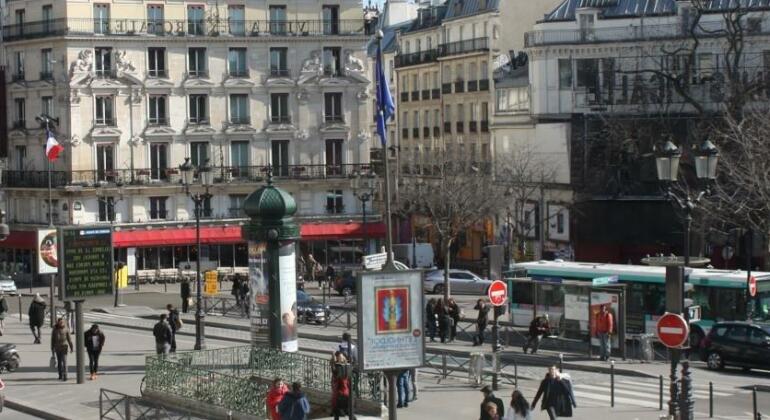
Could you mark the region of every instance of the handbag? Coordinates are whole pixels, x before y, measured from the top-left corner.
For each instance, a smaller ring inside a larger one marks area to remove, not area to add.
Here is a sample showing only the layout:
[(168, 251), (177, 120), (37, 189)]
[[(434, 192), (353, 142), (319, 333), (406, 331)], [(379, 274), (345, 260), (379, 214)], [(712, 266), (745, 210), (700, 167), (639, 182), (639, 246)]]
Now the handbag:
[(54, 354), (52, 352), (52, 354), (49, 361), (49, 367), (52, 369), (56, 369), (56, 359)]

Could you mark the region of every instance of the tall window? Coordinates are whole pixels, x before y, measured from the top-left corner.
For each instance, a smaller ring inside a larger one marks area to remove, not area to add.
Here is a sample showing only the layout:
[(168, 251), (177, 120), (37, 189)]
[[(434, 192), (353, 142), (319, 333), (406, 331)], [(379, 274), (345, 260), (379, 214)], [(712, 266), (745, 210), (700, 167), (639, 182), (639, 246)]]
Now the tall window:
[(96, 125), (103, 125), (112, 126), (115, 124), (114, 113), (114, 98), (111, 96), (95, 96), (95, 115)]
[(163, 126), (168, 125), (168, 119), (167, 106), (168, 100), (166, 95), (151, 95), (148, 102), (149, 112), (149, 116), (148, 121), (150, 125)]
[(52, 30), (52, 26), (53, 14), (52, 5), (43, 5), (42, 8), (42, 20), (43, 32), (46, 33), (50, 32)]
[(326, 208), (328, 213), (335, 214), (339, 214), (344, 213), (343, 190), (327, 190), (327, 203)]
[(342, 175), (342, 166), (343, 162), (342, 153), (343, 140), (339, 139), (326, 139), (326, 148), (325, 157), (327, 168), (327, 175)]
[(208, 158), (208, 142), (190, 142), (190, 152), (191, 164), (195, 167), (200, 167), (205, 163)]
[(16, 51), (14, 55), (15, 67), (15, 72), (13, 76), (13, 80), (25, 80), (25, 62), (24, 51)]
[(165, 31), (164, 26), (164, 10), (163, 5), (159, 4), (148, 4), (147, 7), (147, 33), (150, 34), (163, 35)]
[(244, 177), (248, 175), (249, 157), (249, 141), (233, 141), (231, 144), (231, 169), (234, 177)]
[(444, 132), (448, 134), (451, 133), (452, 113), (452, 109), (451, 105), (445, 105), (444, 110)]
[(50, 116), (55, 117), (54, 102), (52, 96), (42, 96), (41, 99), (41, 110), (42, 114)]
[(283, 77), (288, 76), (287, 53), (287, 48), (270, 48), (270, 67), (272, 76), (278, 76)]
[(572, 89), (572, 59), (558, 59), (559, 88), (562, 90), (568, 90)]
[(95, 34), (105, 34), (109, 33), (110, 8), (110, 4), (103, 4), (97, 3), (93, 5), (94, 29)]
[(249, 98), (247, 94), (230, 94), (230, 122), (234, 124), (250, 124), (249, 107)]
[[(211, 204), (211, 197), (206, 195), (200, 205), (199, 209), (201, 218), (209, 218), (213, 216), (213, 212)], [(193, 209), (196, 203), (191, 202)]]
[(344, 122), (342, 111), (342, 93), (325, 93), (325, 122)]
[(460, 93), (464, 92), (465, 83), (464, 64), (457, 64), (455, 67), (455, 93)]
[(150, 197), (150, 220), (159, 220), (166, 219), (167, 216), (166, 203), (168, 197)]
[(40, 80), (49, 80), (53, 78), (53, 74), (52, 63), (53, 59), (52, 52), (51, 48), (41, 49), (41, 64)]
[(204, 35), (204, 6), (200, 5), (187, 5), (188, 33), (192, 35)]
[(276, 35), (282, 35), (286, 34), (286, 26), (287, 28), (286, 19), (286, 6), (280, 5), (273, 5), (269, 7), (270, 29), (270, 33)]
[(228, 15), (229, 33), (232, 35), (236, 35), (240, 36), (245, 35), (245, 9), (243, 5), (228, 5)]
[(94, 62), (94, 66), (97, 77), (109, 77), (112, 72), (112, 47), (96, 47), (94, 51), (95, 53)]
[(341, 57), (341, 49), (338, 47), (325, 47), (323, 50), (323, 58), (324, 74), (331, 76), (339, 76), (342, 68)]
[(166, 77), (167, 75), (166, 71), (165, 48), (161, 47), (149, 47), (148, 50), (148, 75), (151, 77)]
[(271, 161), (275, 176), (289, 176), (289, 140), (272, 140)]
[(419, 131), (420, 123), (419, 119), (420, 113), (419, 111), (414, 111), (413, 114), (413, 126), (412, 124), (413, 130), (413, 134), (412, 134), (415, 139), (419, 138)]
[(189, 103), (190, 123), (195, 124), (208, 124), (208, 105), (207, 107), (208, 98), (206, 94), (202, 94), (189, 95)]
[(114, 146), (111, 144), (98, 144), (96, 148), (97, 172), (97, 179), (100, 181), (107, 181), (109, 182), (114, 181)]
[(26, 128), (26, 103), (25, 98), (14, 98), (14, 120), (13, 124), (14, 128)]
[(229, 213), (230, 217), (236, 218), (245, 217), (245, 213), (243, 210), (243, 205), (247, 196), (248, 195), (242, 194), (230, 194), (229, 197)]
[(206, 77), (207, 66), (206, 65), (206, 48), (189, 48), (188, 53), (188, 71), (190, 76), (197, 77)]
[(339, 33), (339, 6), (323, 6), (322, 10), (324, 34), (329, 35), (335, 35)]
[(27, 149), (25, 145), (16, 145), (14, 148), (14, 164), (13, 169), (17, 171), (22, 171), (26, 169), (27, 158)]
[(115, 202), (114, 197), (98, 197), (99, 208), (98, 221), (101, 222), (115, 222), (115, 214), (114, 210)]
[(229, 73), (231, 77), (248, 77), (247, 64), (247, 48), (230, 48), (228, 55), (228, 61)]
[(167, 180), (168, 158), (168, 145), (165, 143), (152, 143), (150, 146), (150, 160), (151, 180)]
[(456, 125), (457, 133), (460, 134), (464, 133), (465, 108), (463, 104), (457, 104), (456, 109), (457, 107), (456, 120)]
[(271, 114), (271, 122), (276, 123), (290, 123), (290, 116), (289, 112), (288, 103), (289, 93), (279, 93), (277, 94), (271, 94), (271, 106), (270, 110)]

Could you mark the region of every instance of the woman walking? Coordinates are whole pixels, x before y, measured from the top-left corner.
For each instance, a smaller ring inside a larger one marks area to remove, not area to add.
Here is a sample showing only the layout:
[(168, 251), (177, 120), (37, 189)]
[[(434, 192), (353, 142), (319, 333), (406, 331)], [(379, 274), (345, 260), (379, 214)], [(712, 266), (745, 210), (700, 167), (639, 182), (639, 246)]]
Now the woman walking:
[(67, 355), (68, 351), (72, 351), (74, 348), (65, 320), (63, 318), (59, 318), (52, 332), (51, 343), (51, 350), (55, 355), (57, 362), (58, 378), (63, 381), (67, 381)]
[(36, 293), (31, 304), (30, 304), (28, 312), (29, 324), (34, 337), (34, 344), (41, 344), (41, 329), (44, 323), (45, 317), (46, 304), (43, 298), (37, 293)]
[(511, 396), (511, 400), (509, 408), (505, 413), (503, 420), (532, 420), (530, 404), (519, 390), (514, 390)]
[(567, 375), (561, 375), (559, 371), (555, 366), (551, 366), (541, 383), (532, 404), (533, 410), (541, 396), (543, 397), (541, 406), (541, 410), (546, 411), (550, 420), (554, 420), (560, 417), (572, 417), (572, 409), (577, 407), (571, 383)]
[(278, 411), (278, 406), (287, 392), (288, 394), (288, 388), (281, 378), (275, 378), (273, 381), (266, 397), (266, 402), (271, 420), (281, 420), (280, 414)]
[(97, 324), (93, 324), (90, 329), (84, 333), (85, 347), (87, 351), (89, 359), (90, 380), (94, 380), (97, 378), (99, 357), (105, 342), (105, 337)]
[(333, 356), (332, 363), (332, 407), (334, 419), (337, 420), (342, 416), (348, 416), (350, 392), (350, 379), (348, 370), (350, 366), (346, 357), (341, 351), (336, 351)]

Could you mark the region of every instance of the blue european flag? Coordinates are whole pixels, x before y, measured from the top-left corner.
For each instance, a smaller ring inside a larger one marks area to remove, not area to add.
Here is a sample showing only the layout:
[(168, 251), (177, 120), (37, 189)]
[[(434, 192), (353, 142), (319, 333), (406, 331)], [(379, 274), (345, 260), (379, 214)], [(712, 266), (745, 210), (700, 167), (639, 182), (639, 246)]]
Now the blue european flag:
[(377, 128), (383, 147), (386, 147), (387, 141), (387, 137), (386, 122), (394, 116), (395, 112), (395, 106), (389, 88), (388, 83), (383, 64), (381, 46), (378, 46), (376, 60), (376, 66), (375, 70), (376, 74), (377, 92), (376, 98), (377, 102), (377, 113), (376, 118)]

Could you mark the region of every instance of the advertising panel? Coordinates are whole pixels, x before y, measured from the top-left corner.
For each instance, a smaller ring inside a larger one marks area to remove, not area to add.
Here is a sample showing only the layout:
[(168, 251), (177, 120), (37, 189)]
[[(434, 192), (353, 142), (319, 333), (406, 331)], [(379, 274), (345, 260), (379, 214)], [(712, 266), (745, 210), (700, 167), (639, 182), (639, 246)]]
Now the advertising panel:
[(39, 229), (37, 232), (37, 244), (38, 266), (38, 274), (57, 274), (59, 267), (58, 244), (58, 235), (56, 229)]
[(62, 272), (63, 277), (62, 300), (82, 300), (89, 297), (113, 294), (113, 256), (112, 231), (108, 228), (68, 228), (61, 230), (61, 239), (60, 243), (63, 257)]
[(297, 327), (296, 282), (296, 271), (295, 246), (293, 241), (281, 246), (279, 250), (280, 303), (281, 323), (281, 350), (287, 352), (294, 352), (298, 351)]
[(600, 342), (596, 335), (596, 321), (597, 317), (600, 312), (603, 305), (608, 305), (609, 312), (612, 314), (614, 327), (610, 340), (612, 348), (619, 348), (618, 319), (619, 309), (619, 295), (616, 293), (602, 292), (591, 292), (590, 320), (591, 324), (590, 326), (591, 342), (592, 345), (599, 346)]
[(251, 336), (253, 345), (270, 346), (269, 321), (270, 317), (269, 292), (264, 261), (265, 244), (249, 240), (248, 245), (249, 278), (251, 295), (250, 304)]
[(422, 271), (399, 271), (394, 273), (372, 272), (361, 272), (357, 280), (358, 300), (357, 308), (358, 318), (359, 358), (361, 367), (365, 371), (412, 368), (424, 366), (424, 335), (422, 279)]

